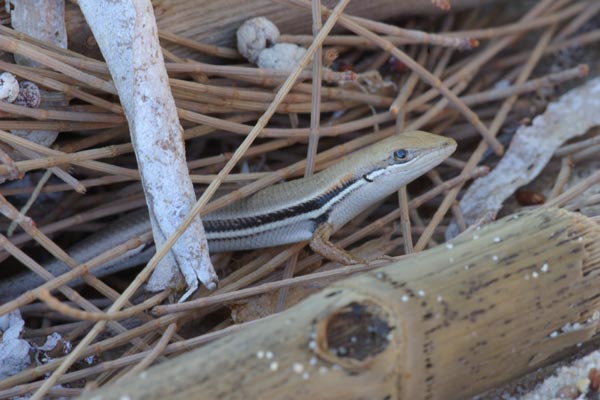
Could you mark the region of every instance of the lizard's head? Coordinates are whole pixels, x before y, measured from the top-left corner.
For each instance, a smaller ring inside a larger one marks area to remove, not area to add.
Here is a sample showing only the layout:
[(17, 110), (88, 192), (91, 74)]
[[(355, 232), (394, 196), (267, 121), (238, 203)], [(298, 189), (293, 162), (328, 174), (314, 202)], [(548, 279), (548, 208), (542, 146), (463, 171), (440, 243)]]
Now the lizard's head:
[(386, 185), (401, 186), (408, 183), (436, 166), (456, 150), (456, 143), (453, 139), (420, 131), (412, 131), (396, 135), (394, 135), (374, 144), (353, 156), (349, 157), (350, 164), (357, 167), (355, 171), (369, 182), (380, 181)]

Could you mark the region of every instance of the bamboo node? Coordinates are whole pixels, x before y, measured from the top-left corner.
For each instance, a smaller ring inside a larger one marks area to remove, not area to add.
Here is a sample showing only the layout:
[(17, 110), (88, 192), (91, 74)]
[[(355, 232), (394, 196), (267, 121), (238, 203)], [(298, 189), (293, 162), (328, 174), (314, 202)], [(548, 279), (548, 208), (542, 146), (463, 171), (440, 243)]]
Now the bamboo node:
[(316, 343), (315, 352), (318, 357), (347, 369), (355, 370), (365, 368), (375, 356), (385, 351), (390, 343), (392, 332), (395, 327), (390, 322), (390, 315), (379, 306), (370, 302), (353, 302), (335, 311), (319, 321), (316, 326)]

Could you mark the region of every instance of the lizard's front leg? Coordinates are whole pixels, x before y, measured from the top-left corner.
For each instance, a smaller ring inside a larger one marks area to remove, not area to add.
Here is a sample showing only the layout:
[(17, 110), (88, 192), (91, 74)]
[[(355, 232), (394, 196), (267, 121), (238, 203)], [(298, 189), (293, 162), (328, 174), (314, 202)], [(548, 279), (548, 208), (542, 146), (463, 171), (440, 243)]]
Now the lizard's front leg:
[(365, 263), (365, 261), (356, 257), (350, 253), (330, 242), (329, 238), (333, 233), (333, 226), (328, 223), (323, 223), (317, 227), (309, 244), (312, 250), (322, 256), (332, 261), (346, 265), (361, 264)]

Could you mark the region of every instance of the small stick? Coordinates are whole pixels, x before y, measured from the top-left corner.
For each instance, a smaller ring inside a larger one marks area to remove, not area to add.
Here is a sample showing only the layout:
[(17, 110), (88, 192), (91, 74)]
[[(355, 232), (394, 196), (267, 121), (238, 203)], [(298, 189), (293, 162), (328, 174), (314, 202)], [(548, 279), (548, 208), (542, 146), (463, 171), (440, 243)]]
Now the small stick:
[(576, 31), (584, 24), (595, 16), (600, 12), (600, 2), (590, 2), (587, 9), (580, 13), (567, 24), (562, 30), (558, 32), (553, 41), (554, 42), (558, 42), (565, 39)]
[(43, 65), (61, 73), (65, 74), (86, 84), (92, 87), (111, 94), (118, 94), (112, 82), (103, 80), (95, 76), (86, 73), (63, 62), (58, 60), (58, 56), (54, 58), (32, 45), (20, 40), (0, 35), (0, 49), (13, 54), (18, 54), (38, 62)]
[(573, 165), (573, 161), (570, 156), (562, 157), (561, 163), (561, 167), (554, 184), (553, 188), (548, 196), (548, 200), (554, 199), (564, 192), (564, 188), (570, 177), (572, 172)]
[(7, 71), (30, 81), (35, 82), (43, 86), (53, 89), (82, 100), (117, 114), (123, 114), (123, 110), (121, 106), (88, 93), (74, 86), (63, 83), (57, 80), (45, 77), (41, 75), (35, 70), (30, 70), (19, 66), (15, 64), (11, 64), (0, 60), (0, 70)]
[[(298, 253), (296, 253), (287, 260), (286, 265), (283, 272), (282, 280), (293, 278), (298, 258)], [(274, 311), (276, 313), (283, 311), (285, 307), (285, 303), (289, 290), (289, 286), (285, 286), (280, 289), (278, 297)]]
[(595, 158), (598, 154), (599, 149), (600, 151), (600, 144), (596, 144), (585, 149), (579, 151), (575, 153), (571, 156), (573, 162), (576, 163), (580, 162), (590, 157), (594, 157)]
[(205, 54), (228, 59), (238, 60), (243, 59), (236, 50), (224, 47), (204, 44), (181, 36), (161, 29), (158, 33), (159, 38), (183, 46), (193, 49)]
[(117, 124), (125, 122), (125, 117), (122, 115), (118, 115), (106, 113), (74, 112), (66, 111), (50, 110), (35, 108), (31, 108), (5, 102), (0, 102), (0, 111), (16, 115), (29, 117), (40, 120), (56, 120), (79, 121)]
[(597, 135), (589, 139), (579, 141), (565, 145), (556, 150), (554, 154), (555, 157), (563, 157), (567, 156), (596, 145), (600, 143), (600, 135)]
[[(165, 48), (161, 46), (161, 51), (162, 51), (165, 59), (171, 62), (183, 63), (184, 62), (193, 62), (190, 60), (185, 60), (177, 56)], [(207, 83), (208, 81), (208, 77), (204, 74), (196, 73), (198, 74), (192, 74), (190, 75), (193, 80), (197, 82), (203, 83)]]
[[(197, 113), (179, 108), (177, 113), (181, 119), (198, 124), (207, 125), (213, 128), (225, 130), (229, 132), (246, 136), (254, 129), (250, 126)], [(373, 126), (373, 125), (391, 121), (393, 116), (388, 112), (383, 112), (378, 114), (366, 117), (350, 122), (328, 127), (322, 127), (320, 131), (320, 136), (337, 136)], [(310, 129), (306, 128), (264, 128), (259, 135), (261, 137), (289, 137), (300, 138), (309, 136)]]
[(504, 88), (498, 88), (459, 97), (465, 104), (470, 106), (498, 100), (514, 95), (518, 95), (534, 91), (544, 87), (552, 87), (569, 80), (587, 76), (589, 72), (589, 68), (586, 63), (576, 67), (555, 73), (549, 74), (540, 78), (527, 81), (521, 84), (517, 84)]
[(170, 295), (169, 291), (160, 292), (141, 303), (123, 310), (109, 313), (101, 312), (91, 312), (76, 309), (67, 304), (62, 302), (55, 297), (45, 287), (41, 287), (35, 290), (37, 297), (42, 301), (51, 309), (76, 320), (96, 321), (109, 320), (120, 320), (132, 317), (145, 311), (159, 304)]
[[(48, 180), (52, 174), (51, 170), (47, 170), (42, 176), (36, 185), (35, 189), (29, 197), (26, 203), (19, 212), (25, 216), (33, 204), (40, 194), (41, 190)], [(18, 224), (14, 221), (12, 221), (7, 230), (7, 236), (10, 237), (12, 236)]]
[(5, 165), (6, 171), (2, 177), (10, 180), (21, 179), (24, 175), (22, 171), (20, 171), (16, 165), (14, 160), (0, 147), (0, 162)]
[(581, 13), (583, 9), (589, 5), (584, 2), (582, 3), (577, 3), (570, 7), (552, 14), (533, 19), (526, 22), (522, 21), (505, 25), (504, 26), (473, 30), (468, 30), (457, 32), (447, 32), (446, 35), (457, 38), (491, 39), (506, 35), (524, 32), (542, 27), (552, 25), (572, 17)]
[(414, 248), (413, 247), (412, 235), (410, 219), (409, 212), (409, 201), (408, 196), (405, 185), (398, 191), (398, 195), (400, 214), (400, 224), (402, 232), (404, 245), (405, 254), (409, 254), (413, 253)]
[(114, 123), (81, 122), (63, 121), (45, 121), (13, 120), (8, 121), (0, 121), (0, 129), (5, 130), (54, 130), (62, 132), (85, 131), (111, 128), (119, 125)]
[(559, 207), (564, 205), (571, 201), (575, 198), (580, 195), (586, 190), (590, 187), (600, 182), (600, 171), (596, 171), (591, 175), (558, 196), (547, 202), (542, 207)]
[(165, 350), (170, 341), (175, 333), (176, 333), (177, 325), (176, 323), (171, 323), (163, 333), (160, 339), (151, 351), (134, 367), (126, 373), (120, 377), (117, 381), (121, 381), (122, 380), (133, 376), (143, 371), (151, 365)]
[[(55, 166), (51, 166), (48, 170), (56, 176), (62, 180), (79, 194), (85, 194), (86, 190), (85, 186), (73, 176), (63, 169)], [(27, 157), (31, 159), (35, 159), (40, 158), (40, 155), (34, 151), (20, 146), (15, 146), (15, 149)]]
[[(311, 102), (312, 104), (310, 124), (310, 128), (309, 141), (307, 153), (307, 159), (305, 171), (305, 176), (309, 176), (313, 173), (316, 154), (317, 152), (320, 133), (321, 96), (322, 76), (322, 47), (320, 44), (315, 51), (313, 61), (312, 94)], [(321, 5), (321, 0), (312, 0), (312, 17), (313, 21), (312, 32), (315, 38), (322, 26), (321, 15), (320, 11)], [(285, 301), (285, 295), (282, 290), (280, 294), (280, 300)]]
[[(412, 93), (418, 82), (419, 78), (418, 74), (414, 71), (412, 71), (411, 74), (402, 87), (397, 96), (389, 108), (392, 115), (397, 116), (401, 115), (401, 119), (400, 124), (398, 128), (399, 132), (403, 131), (405, 116), (402, 110), (406, 102)], [(426, 47), (424, 47), (419, 54), (417, 61), (420, 65), (424, 65), (427, 59), (428, 52)]]
[[(230, 302), (257, 295), (282, 288), (324, 280), (333, 277), (337, 278), (381, 267), (390, 263), (390, 260), (377, 260), (366, 264), (350, 265), (328, 271), (319, 272), (292, 278), (283, 279), (275, 282), (266, 283), (249, 288), (233, 291), (193, 300), (183, 303), (157, 306), (152, 310), (153, 314), (158, 316), (203, 308), (215, 305), (223, 305)], [(394, 261), (404, 259), (404, 256), (394, 258)]]
[[(559, 52), (558, 51), (573, 47), (580, 47), (591, 44), (597, 43), (600, 38), (600, 28), (592, 31), (581, 34), (573, 38), (548, 46), (543, 55)], [(506, 68), (517, 65), (525, 61), (530, 54), (527, 50), (495, 61), (491, 66), (495, 68)]]

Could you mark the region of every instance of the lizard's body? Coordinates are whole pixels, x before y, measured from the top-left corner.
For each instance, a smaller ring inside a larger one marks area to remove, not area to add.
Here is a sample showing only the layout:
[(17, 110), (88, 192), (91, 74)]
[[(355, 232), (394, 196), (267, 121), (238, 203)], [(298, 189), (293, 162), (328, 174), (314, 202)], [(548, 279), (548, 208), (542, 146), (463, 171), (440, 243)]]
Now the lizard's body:
[[(313, 249), (329, 258), (342, 262), (351, 263), (357, 261), (350, 254), (331, 245), (328, 240), (329, 236), (371, 205), (376, 203), (436, 166), (454, 151), (456, 144), (453, 140), (424, 132), (416, 131), (390, 137), (346, 157), (338, 163), (314, 175), (268, 187), (246, 198), (207, 215), (202, 218), (211, 252), (234, 251), (261, 248), (309, 240)], [(84, 262), (113, 247), (150, 230), (150, 225), (146, 212), (136, 212), (112, 225), (107, 231), (90, 236), (70, 250), (71, 256), (80, 262)], [(27, 274), (27, 279), (15, 278), (1, 284), (0, 298), (11, 298), (40, 284), (42, 280)], [(148, 259), (152, 252), (141, 248), (130, 252), (108, 265), (92, 270), (95, 275), (100, 276), (144, 261), (139, 253), (145, 251)], [(63, 273), (68, 269), (62, 262), (54, 262), (45, 266), (54, 276)]]

